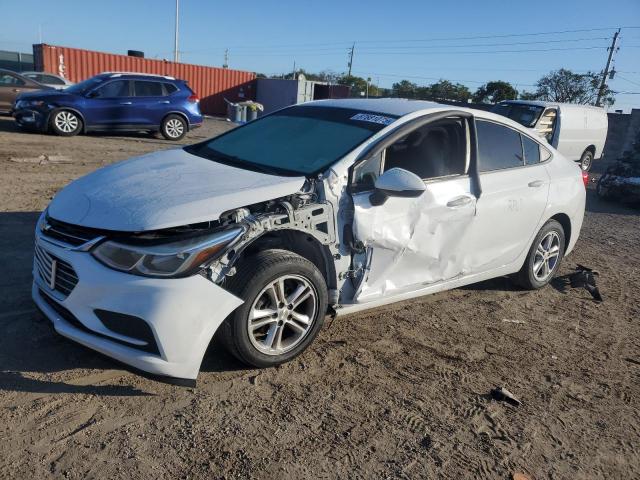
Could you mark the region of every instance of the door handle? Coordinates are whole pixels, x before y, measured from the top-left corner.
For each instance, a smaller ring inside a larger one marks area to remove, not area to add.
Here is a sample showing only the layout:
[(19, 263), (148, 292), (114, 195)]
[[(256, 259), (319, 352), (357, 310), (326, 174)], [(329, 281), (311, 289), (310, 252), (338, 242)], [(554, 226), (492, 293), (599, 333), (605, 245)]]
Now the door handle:
[(22, 89), (15, 88), (14, 87), (13, 92), (20, 92), (21, 90)]
[(446, 205), (447, 207), (451, 208), (455, 208), (464, 206), (470, 204), (472, 201), (471, 197), (464, 195), (466, 196), (460, 196), (453, 199), (449, 201)]
[(120, 102), (121, 105), (132, 105), (132, 102)]
[(537, 188), (543, 185), (544, 185), (544, 181), (540, 180), (536, 180), (528, 183), (528, 186), (533, 188)]
[(158, 103), (163, 104), (167, 104), (171, 103), (167, 100), (163, 100), (165, 101), (158, 101)]

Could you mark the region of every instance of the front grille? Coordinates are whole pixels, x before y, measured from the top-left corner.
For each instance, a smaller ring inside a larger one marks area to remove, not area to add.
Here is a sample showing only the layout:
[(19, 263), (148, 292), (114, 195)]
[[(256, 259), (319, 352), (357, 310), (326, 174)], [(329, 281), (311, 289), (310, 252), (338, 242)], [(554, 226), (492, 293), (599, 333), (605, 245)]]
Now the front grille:
[(43, 235), (60, 241), (75, 246), (79, 246), (99, 236), (98, 230), (69, 224), (55, 220), (47, 216), (42, 231)]
[(66, 298), (75, 287), (78, 281), (78, 277), (75, 271), (71, 265), (46, 251), (38, 245), (35, 246), (35, 262), (37, 273), (42, 281), (52, 290), (59, 292)]

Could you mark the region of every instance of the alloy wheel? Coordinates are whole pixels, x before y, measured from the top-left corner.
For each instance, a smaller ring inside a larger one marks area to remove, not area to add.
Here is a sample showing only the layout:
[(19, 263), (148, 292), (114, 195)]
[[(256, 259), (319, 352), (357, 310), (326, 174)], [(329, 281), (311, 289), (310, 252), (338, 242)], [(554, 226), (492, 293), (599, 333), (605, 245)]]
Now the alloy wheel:
[(313, 285), (304, 277), (297, 275), (283, 275), (271, 282), (260, 291), (252, 305), (247, 322), (249, 337), (252, 345), (263, 354), (272, 355), (281, 355), (293, 349), (302, 342), (310, 330), (317, 315), (318, 301), (318, 295)]
[(61, 131), (65, 133), (72, 133), (78, 128), (79, 122), (78, 118), (73, 113), (66, 111), (62, 111), (57, 113), (54, 121), (57, 128)]
[(171, 119), (166, 122), (165, 130), (169, 137), (174, 138), (180, 137), (184, 131), (184, 125), (180, 120), (176, 119)]
[(550, 231), (543, 237), (536, 250), (532, 269), (535, 279), (540, 282), (544, 282), (553, 274), (558, 262), (560, 251), (560, 237), (556, 231)]

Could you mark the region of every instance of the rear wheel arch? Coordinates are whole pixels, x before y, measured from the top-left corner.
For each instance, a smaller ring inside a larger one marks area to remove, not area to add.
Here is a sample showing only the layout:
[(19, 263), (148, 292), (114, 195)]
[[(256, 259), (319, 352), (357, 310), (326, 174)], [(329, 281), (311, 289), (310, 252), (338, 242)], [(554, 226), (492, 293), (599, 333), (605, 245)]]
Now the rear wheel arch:
[(170, 111), (172, 112), (167, 112), (162, 118), (160, 125), (162, 125), (166, 118), (170, 116), (171, 115), (175, 115), (179, 116), (185, 121), (187, 129), (187, 133), (190, 129), (190, 125), (191, 126), (188, 118), (187, 115), (180, 111)]
[(570, 218), (567, 214), (563, 213), (558, 213), (547, 220), (547, 221), (551, 220), (555, 220), (563, 226), (565, 240), (564, 245), (566, 251), (570, 243), (572, 230), (571, 229), (571, 222)]

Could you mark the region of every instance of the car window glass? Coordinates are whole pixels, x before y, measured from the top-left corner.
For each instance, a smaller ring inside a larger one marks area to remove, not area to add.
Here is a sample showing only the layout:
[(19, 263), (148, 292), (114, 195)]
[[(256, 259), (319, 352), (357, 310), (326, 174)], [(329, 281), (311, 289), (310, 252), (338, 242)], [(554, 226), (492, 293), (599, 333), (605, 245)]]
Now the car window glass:
[(36, 78), (37, 81), (49, 84), (56, 85), (64, 85), (64, 81), (54, 76), (48, 75), (42, 75), (41, 74), (40, 79)]
[(134, 84), (135, 95), (139, 97), (158, 96), (163, 96), (163, 91), (161, 82), (145, 81), (135, 81)]
[(361, 162), (354, 167), (353, 176), (353, 186), (358, 191), (362, 191), (373, 190), (376, 179), (379, 177), (386, 151), (384, 149), (373, 157)]
[(550, 151), (546, 148), (542, 146), (540, 146), (541, 163), (542, 162), (544, 162), (550, 159), (552, 155)]
[(101, 87), (97, 90), (98, 96), (102, 98), (108, 98), (125, 97), (129, 96), (129, 81), (125, 80), (119, 80), (110, 82)]
[(8, 74), (0, 74), (0, 85), (19, 86), (26, 84), (23, 80), (15, 76)]
[(411, 172), (423, 179), (434, 178), (466, 173), (466, 129), (464, 119), (447, 119), (439, 122), (432, 123), (416, 129), (386, 149), (384, 171), (394, 168), (402, 168)]
[(164, 85), (166, 92), (167, 95), (170, 95), (178, 90), (178, 89), (174, 84), (168, 83), (164, 83)]
[(476, 122), (479, 162), (479, 170), (483, 172), (521, 166), (523, 165), (523, 160), (522, 145), (519, 133), (513, 129), (491, 122), (477, 120)]
[(533, 140), (523, 135), (522, 136), (522, 144), (524, 152), (525, 163), (528, 165), (535, 164), (540, 162), (540, 145)]

